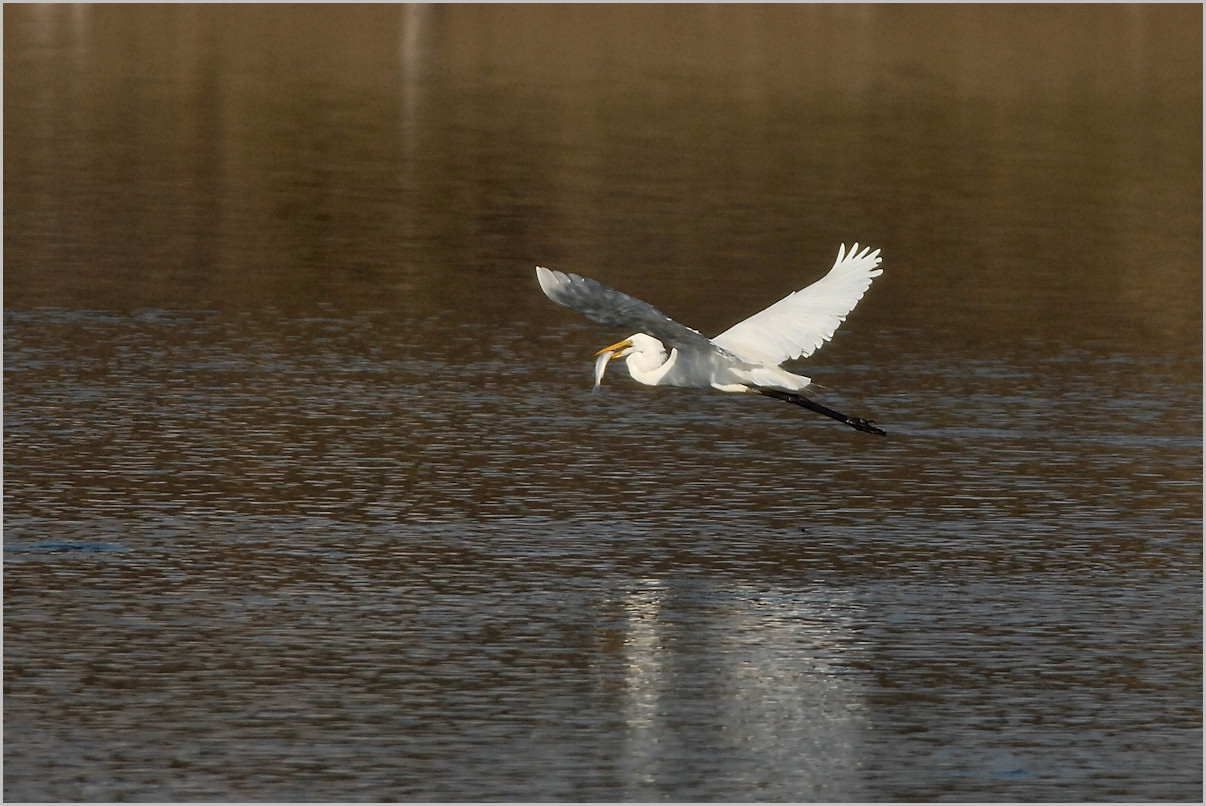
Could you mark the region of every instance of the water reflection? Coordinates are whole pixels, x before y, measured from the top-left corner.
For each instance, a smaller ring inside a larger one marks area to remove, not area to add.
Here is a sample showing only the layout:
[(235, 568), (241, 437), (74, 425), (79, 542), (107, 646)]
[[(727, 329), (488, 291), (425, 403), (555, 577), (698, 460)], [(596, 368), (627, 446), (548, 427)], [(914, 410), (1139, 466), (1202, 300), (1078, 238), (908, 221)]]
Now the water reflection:
[[(622, 644), (624, 656), (624, 799), (658, 799), (674, 794), (693, 799), (714, 791), (718, 781), (739, 781), (770, 799), (826, 799), (859, 795), (858, 765), (864, 751), (860, 736), (867, 718), (862, 689), (860, 653), (849, 603), (832, 601), (836, 591), (735, 588), (712, 590), (706, 582), (672, 583), (638, 579), (622, 603), (626, 618)], [(716, 723), (726, 726), (718, 735), (711, 726)]]

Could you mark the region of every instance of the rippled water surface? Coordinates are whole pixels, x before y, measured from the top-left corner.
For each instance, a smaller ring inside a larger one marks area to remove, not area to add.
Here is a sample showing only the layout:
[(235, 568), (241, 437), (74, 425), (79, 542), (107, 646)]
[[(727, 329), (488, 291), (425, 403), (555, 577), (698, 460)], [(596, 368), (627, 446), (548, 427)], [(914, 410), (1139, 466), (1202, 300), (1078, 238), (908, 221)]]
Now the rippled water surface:
[[(11, 800), (1199, 800), (1202, 794), (1201, 9), (890, 9), (356, 10), (5, 7), (4, 603), (4, 798)], [(883, 247), (885, 272), (833, 341), (806, 364), (822, 402), (885, 427), (882, 440), (773, 400), (640, 387), (617, 372), (593, 395), (590, 352), (621, 337), (545, 301), (531, 271), (538, 262), (596, 275), (711, 333), (823, 273), (843, 240)], [(930, 50), (934, 29), (966, 37), (992, 30), (982, 52)]]

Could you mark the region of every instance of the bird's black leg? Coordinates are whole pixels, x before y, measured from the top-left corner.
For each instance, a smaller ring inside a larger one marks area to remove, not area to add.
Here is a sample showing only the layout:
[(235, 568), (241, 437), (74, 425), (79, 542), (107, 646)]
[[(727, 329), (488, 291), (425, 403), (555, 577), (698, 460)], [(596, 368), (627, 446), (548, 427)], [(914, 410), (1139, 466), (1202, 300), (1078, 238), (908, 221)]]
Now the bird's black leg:
[(886, 432), (874, 426), (870, 421), (860, 418), (848, 416), (813, 401), (799, 394), (770, 388), (752, 387), (758, 392), (766, 396), (804, 407), (844, 423), (862, 432), (884, 436)]

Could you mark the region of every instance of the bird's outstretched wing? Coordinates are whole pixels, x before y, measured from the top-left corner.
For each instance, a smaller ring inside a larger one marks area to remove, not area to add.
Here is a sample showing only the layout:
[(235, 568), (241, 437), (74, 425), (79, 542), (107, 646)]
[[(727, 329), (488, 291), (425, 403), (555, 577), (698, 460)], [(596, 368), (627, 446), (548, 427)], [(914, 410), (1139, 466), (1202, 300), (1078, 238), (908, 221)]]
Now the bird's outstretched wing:
[(648, 303), (618, 291), (591, 279), (537, 266), (536, 275), (543, 291), (555, 303), (578, 312), (597, 323), (626, 329), (631, 333), (646, 333), (657, 338), (670, 347), (677, 347), (681, 350), (692, 350), (723, 353), (712, 341), (697, 331), (676, 322)]
[(808, 356), (828, 341), (869, 287), (873, 278), (881, 275), (879, 249), (872, 251), (867, 247), (860, 252), (856, 242), (847, 254), (843, 243), (834, 266), (825, 277), (735, 325), (713, 339), (715, 344), (747, 361), (776, 365), (786, 360)]

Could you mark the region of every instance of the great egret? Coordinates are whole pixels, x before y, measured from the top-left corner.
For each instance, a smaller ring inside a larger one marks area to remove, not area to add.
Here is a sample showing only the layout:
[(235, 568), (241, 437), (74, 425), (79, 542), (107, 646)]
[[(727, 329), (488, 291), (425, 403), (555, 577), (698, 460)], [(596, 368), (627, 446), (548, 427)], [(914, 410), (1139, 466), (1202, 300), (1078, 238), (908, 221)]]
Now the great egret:
[(825, 277), (737, 324), (712, 339), (674, 321), (648, 303), (615, 290), (591, 279), (538, 266), (535, 271), (542, 290), (553, 302), (576, 311), (597, 323), (637, 330), (632, 336), (596, 352), (595, 387), (600, 386), (609, 361), (624, 358), (631, 378), (645, 385), (711, 388), (726, 392), (758, 393), (816, 411), (869, 434), (886, 435), (868, 420), (844, 415), (797, 394), (811, 383), (811, 379), (785, 370), (780, 366), (785, 360), (807, 357), (827, 341), (880, 273), (880, 250), (862, 249), (855, 243), (848, 253), (842, 244), (835, 264)]

